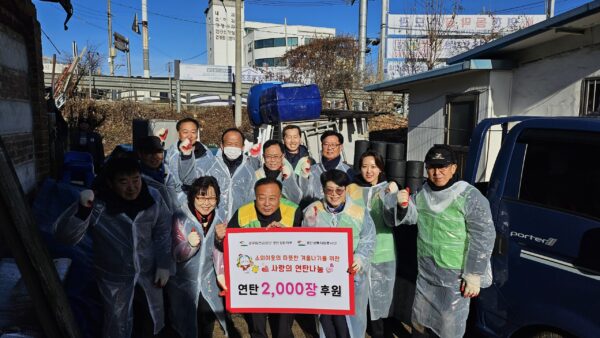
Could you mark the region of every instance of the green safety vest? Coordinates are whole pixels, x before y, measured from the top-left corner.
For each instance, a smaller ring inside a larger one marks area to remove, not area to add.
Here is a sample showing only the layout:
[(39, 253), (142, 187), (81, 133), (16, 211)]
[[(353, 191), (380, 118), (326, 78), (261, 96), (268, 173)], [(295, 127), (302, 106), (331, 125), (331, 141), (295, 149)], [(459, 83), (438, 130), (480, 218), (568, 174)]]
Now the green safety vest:
[(378, 193), (376, 191), (370, 202), (370, 214), (375, 224), (376, 234), (376, 244), (372, 260), (372, 263), (378, 264), (376, 263), (392, 262), (396, 259), (394, 238), (393, 237), (392, 229), (386, 226), (383, 215), (384, 204)]
[(456, 200), (452, 201), (446, 209), (440, 212), (435, 212), (429, 209), (425, 200), (423, 191), (416, 196), (416, 204), (418, 212), (418, 235), (417, 242), (418, 256), (423, 257), (432, 257), (437, 265), (443, 268), (454, 269), (462, 269), (464, 263), (466, 251), (468, 247), (468, 241), (465, 218), (463, 213), (465, 202), (465, 197), (459, 196)]
[[(251, 202), (242, 206), (238, 211), (238, 221), (240, 228), (259, 228), (261, 227), (255, 207), (255, 202)], [(280, 198), (280, 204), (279, 208), (282, 218), (280, 223), (286, 227), (293, 227), (294, 218), (298, 205), (284, 198)]]

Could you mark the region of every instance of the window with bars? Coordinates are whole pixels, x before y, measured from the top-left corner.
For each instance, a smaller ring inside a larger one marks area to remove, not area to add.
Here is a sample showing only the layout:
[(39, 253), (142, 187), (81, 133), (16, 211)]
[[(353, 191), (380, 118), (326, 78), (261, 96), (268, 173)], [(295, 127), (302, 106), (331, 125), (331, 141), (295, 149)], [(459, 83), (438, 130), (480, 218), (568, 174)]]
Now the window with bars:
[(583, 85), (583, 92), (581, 104), (581, 115), (585, 116), (590, 115), (600, 115), (600, 78), (589, 78), (584, 80)]

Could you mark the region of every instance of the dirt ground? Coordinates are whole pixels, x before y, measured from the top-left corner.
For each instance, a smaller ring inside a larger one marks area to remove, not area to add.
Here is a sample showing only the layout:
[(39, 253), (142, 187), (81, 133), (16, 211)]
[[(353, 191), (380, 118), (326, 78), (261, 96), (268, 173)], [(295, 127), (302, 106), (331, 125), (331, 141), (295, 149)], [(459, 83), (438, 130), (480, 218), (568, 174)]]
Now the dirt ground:
[[(249, 337), (248, 328), (242, 314), (233, 314), (232, 319), (236, 328), (240, 334), (243, 338)], [(411, 336), (404, 328), (400, 322), (394, 320), (394, 337), (401, 338), (407, 338)], [(318, 338), (318, 336), (306, 335), (298, 324), (295, 320), (292, 329), (293, 334), (295, 338)], [(226, 338), (223, 332), (218, 323), (216, 323), (213, 338)], [(370, 337), (369, 333), (365, 337)]]

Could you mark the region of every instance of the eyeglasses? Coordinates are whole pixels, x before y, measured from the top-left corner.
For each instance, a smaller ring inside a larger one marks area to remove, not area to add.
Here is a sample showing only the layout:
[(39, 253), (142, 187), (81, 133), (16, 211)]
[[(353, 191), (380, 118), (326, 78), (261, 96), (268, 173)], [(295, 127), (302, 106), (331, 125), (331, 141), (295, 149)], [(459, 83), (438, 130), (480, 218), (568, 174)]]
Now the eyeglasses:
[(279, 159), (283, 157), (283, 155), (264, 155), (265, 159), (270, 160), (274, 160)]
[(339, 144), (328, 143), (324, 143), (322, 144), (323, 148), (335, 149), (336, 148), (341, 145), (338, 143)]
[(429, 171), (435, 172), (436, 168), (437, 170), (438, 171), (444, 173), (448, 171), (452, 165), (447, 165), (449, 166), (441, 167), (427, 167), (425, 168)]
[(216, 204), (216, 197), (203, 197), (197, 196), (195, 199), (196, 202), (201, 205), (208, 205), (210, 206)]
[(334, 194), (334, 193), (337, 195), (343, 195), (345, 192), (345, 188), (341, 187), (339, 187), (334, 189), (332, 188), (325, 188), (325, 191), (324, 189), (325, 194), (330, 196)]

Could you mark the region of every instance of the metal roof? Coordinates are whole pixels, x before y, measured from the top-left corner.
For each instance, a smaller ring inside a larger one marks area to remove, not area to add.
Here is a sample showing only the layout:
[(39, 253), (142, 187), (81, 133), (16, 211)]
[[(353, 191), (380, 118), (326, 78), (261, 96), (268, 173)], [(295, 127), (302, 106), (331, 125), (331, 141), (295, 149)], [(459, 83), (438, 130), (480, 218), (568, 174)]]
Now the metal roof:
[[(563, 27), (575, 21), (592, 15), (600, 12), (600, 0), (596, 0), (561, 14), (505, 36), (448, 59), (446, 63), (450, 65), (461, 62), (468, 59), (481, 58), (489, 58), (491, 54), (499, 52), (506, 47), (543, 33), (550, 31), (554, 32), (554, 29)], [(556, 37), (554, 36), (549, 36), (548, 40)], [(592, 20), (592, 22), (598, 23), (598, 20)], [(538, 44), (540, 41), (536, 41)]]
[(466, 60), (466, 61), (459, 63), (408, 76), (390, 80), (369, 85), (364, 87), (364, 91), (383, 91), (381, 90), (400, 92), (408, 90), (408, 85), (433, 79), (441, 76), (456, 75), (461, 73), (488, 70), (507, 70), (512, 69), (513, 63), (508, 61), (500, 60)]

